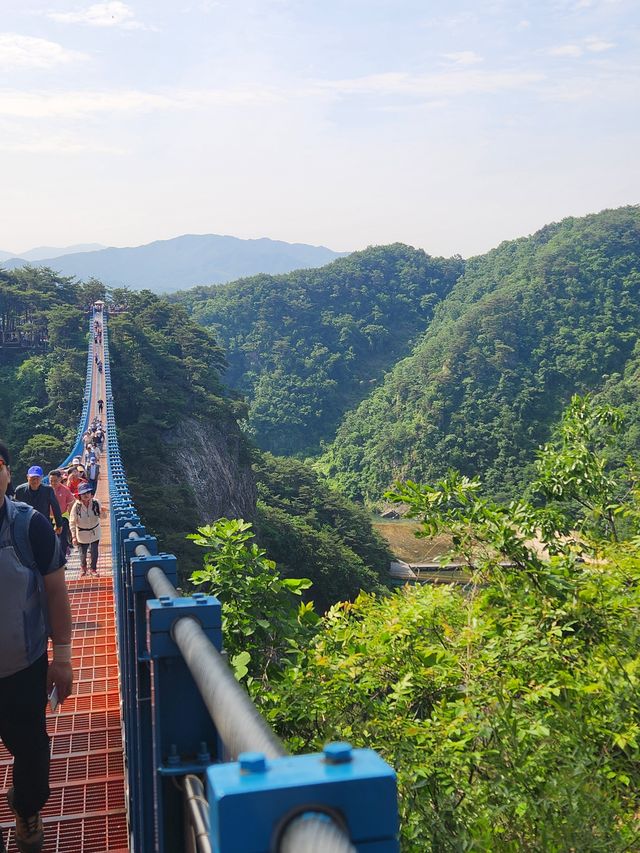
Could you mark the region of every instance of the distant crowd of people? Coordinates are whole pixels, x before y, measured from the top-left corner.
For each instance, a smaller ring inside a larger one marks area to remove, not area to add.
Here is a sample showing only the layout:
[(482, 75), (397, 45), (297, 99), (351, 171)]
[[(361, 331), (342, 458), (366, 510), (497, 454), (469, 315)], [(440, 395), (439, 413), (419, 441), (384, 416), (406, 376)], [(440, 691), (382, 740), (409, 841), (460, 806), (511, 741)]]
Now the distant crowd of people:
[[(97, 319), (94, 323), (94, 344), (97, 346), (102, 345), (102, 324)], [(94, 357), (94, 359), (100, 375), (103, 371), (103, 363), (99, 356), (97, 350)]]
[[(49, 485), (43, 483), (44, 473), (40, 465), (32, 465), (27, 472), (27, 481), (16, 487), (12, 495), (14, 500), (26, 503), (51, 520), (59, 539), (62, 556), (69, 557), (72, 547), (79, 547), (81, 556), (81, 575), (85, 576), (89, 569), (93, 575), (98, 575), (98, 545), (100, 537), (100, 518), (104, 514), (95, 496), (100, 476), (100, 461), (104, 440), (104, 425), (101, 419), (96, 415), (83, 438), (84, 449), (82, 455), (74, 457), (70, 465), (50, 471), (48, 475)], [(89, 552), (91, 560), (89, 566), (87, 558)]]
[[(71, 546), (79, 546), (81, 554), (81, 575), (86, 576), (88, 568), (88, 553), (90, 553), (90, 572), (97, 576), (98, 548), (100, 537), (100, 518), (103, 512), (95, 496), (100, 475), (100, 461), (104, 438), (104, 425), (97, 416), (84, 436), (84, 449), (82, 457), (74, 457), (70, 466), (65, 469), (57, 469), (49, 473), (49, 481), (62, 512), (63, 528), (60, 535), (62, 547), (69, 556)], [(65, 507), (68, 514), (65, 520)]]

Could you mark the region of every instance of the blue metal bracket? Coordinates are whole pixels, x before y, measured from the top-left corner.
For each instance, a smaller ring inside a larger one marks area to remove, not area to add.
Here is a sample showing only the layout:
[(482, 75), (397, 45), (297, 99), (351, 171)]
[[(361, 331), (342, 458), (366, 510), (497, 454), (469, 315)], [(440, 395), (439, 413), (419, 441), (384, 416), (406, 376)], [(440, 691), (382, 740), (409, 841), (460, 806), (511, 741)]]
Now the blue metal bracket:
[[(144, 535), (134, 539), (124, 538), (123, 541), (124, 552), (127, 559), (135, 558), (135, 550), (139, 545), (144, 545), (152, 555), (157, 555), (158, 551), (157, 538), (152, 536)], [(125, 529), (128, 531), (133, 530), (130, 528)]]
[(171, 636), (172, 626), (179, 618), (192, 617), (200, 623), (206, 635), (219, 650), (222, 646), (221, 619), (221, 605), (218, 599), (196, 592), (192, 598), (171, 598), (167, 596), (159, 599), (151, 599), (146, 602), (147, 614), (147, 647), (151, 658), (182, 657)]
[[(142, 536), (146, 535), (146, 527), (139, 522), (133, 523), (130, 518), (122, 519), (118, 519), (117, 524), (119, 537), (121, 542), (127, 541), (130, 533), (135, 532), (138, 536)], [(129, 522), (132, 525), (129, 527), (125, 527), (125, 522)]]
[(147, 578), (147, 574), (150, 569), (154, 567), (160, 567), (165, 574), (170, 582), (177, 587), (177, 561), (176, 556), (164, 553), (147, 557), (133, 557), (130, 561), (132, 576), (132, 587), (134, 593), (151, 591)]
[(128, 530), (133, 529), (140, 526), (140, 520), (138, 514), (132, 513), (131, 515), (118, 518), (116, 523), (118, 531), (122, 530), (127, 522), (133, 526)]
[(359, 853), (398, 853), (398, 821), (395, 774), (392, 768), (370, 749), (352, 749), (348, 744), (329, 744), (323, 753), (266, 760), (261, 753), (243, 753), (238, 762), (212, 765), (207, 770), (208, 799), (210, 808), (211, 837), (214, 853), (266, 853), (277, 848), (274, 841), (290, 819), (305, 813), (315, 811), (333, 815), (343, 826)]

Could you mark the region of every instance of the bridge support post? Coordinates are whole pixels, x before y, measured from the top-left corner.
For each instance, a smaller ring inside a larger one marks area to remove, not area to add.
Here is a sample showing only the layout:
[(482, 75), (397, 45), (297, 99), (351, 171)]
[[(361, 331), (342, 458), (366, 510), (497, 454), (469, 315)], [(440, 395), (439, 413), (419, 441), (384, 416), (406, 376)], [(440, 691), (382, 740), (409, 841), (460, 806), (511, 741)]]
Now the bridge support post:
[[(130, 558), (129, 576), (133, 600), (135, 631), (135, 647), (138, 699), (136, 703), (136, 720), (138, 735), (139, 761), (140, 817), (147, 843), (152, 843), (154, 831), (154, 798), (155, 786), (149, 770), (153, 765), (153, 732), (151, 662), (146, 639), (147, 624), (146, 603), (153, 595), (147, 579), (147, 572), (153, 567), (159, 567), (173, 584), (177, 584), (177, 561), (175, 556), (162, 553)], [(147, 538), (139, 532), (139, 538), (133, 540), (136, 546), (147, 542)], [(128, 535), (136, 528), (128, 528)]]
[(151, 693), (153, 744), (153, 779), (155, 790), (155, 845), (149, 848), (162, 853), (180, 849), (183, 842), (183, 797), (179, 786), (174, 785), (175, 779), (190, 773), (202, 774), (215, 755), (217, 747), (217, 732), (195, 682), (172, 636), (172, 626), (181, 618), (192, 618), (198, 622), (211, 642), (220, 650), (222, 643), (220, 602), (213, 597), (196, 592), (191, 598), (171, 598), (167, 596), (146, 601), (147, 629), (147, 646), (151, 662)]

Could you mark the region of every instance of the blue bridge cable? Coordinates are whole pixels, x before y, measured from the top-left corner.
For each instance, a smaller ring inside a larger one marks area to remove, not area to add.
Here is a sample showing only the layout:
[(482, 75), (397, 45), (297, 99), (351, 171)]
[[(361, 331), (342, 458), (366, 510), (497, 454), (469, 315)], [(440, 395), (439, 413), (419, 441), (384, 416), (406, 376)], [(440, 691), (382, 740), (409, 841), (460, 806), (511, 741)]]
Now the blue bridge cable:
[(76, 443), (68, 461), (80, 452), (90, 416), (91, 385), (95, 368), (93, 333), (96, 318), (102, 322), (107, 464), (109, 485), (114, 587), (130, 846), (131, 853), (171, 853), (182, 850), (207, 853), (399, 853), (396, 773), (372, 750), (351, 748), (349, 744), (329, 744), (321, 754), (290, 756), (228, 667), (222, 651), (221, 602), (199, 592), (185, 598), (177, 592), (177, 557), (158, 551), (158, 543), (141, 522), (128, 486), (117, 437), (109, 353), (108, 318), (105, 309), (93, 307), (84, 404)]

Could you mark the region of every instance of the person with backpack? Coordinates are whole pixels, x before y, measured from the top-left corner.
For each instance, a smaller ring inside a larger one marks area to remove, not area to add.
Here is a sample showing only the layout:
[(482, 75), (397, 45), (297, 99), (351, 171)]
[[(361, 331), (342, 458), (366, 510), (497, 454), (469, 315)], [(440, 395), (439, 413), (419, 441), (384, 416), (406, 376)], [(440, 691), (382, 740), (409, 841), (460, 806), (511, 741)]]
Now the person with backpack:
[(93, 496), (92, 486), (88, 481), (80, 485), (78, 489), (78, 499), (71, 508), (70, 515), (70, 527), (73, 545), (79, 546), (81, 553), (81, 576), (87, 576), (87, 555), (90, 550), (91, 562), (91, 575), (98, 575), (98, 570), (97, 566), (100, 535), (100, 522), (103, 512), (98, 501)]
[[(6, 445), (0, 441), (0, 737), (14, 759), (13, 784), (7, 795), (9, 806), (16, 818), (15, 841), (20, 853), (40, 853), (44, 843), (44, 830), (40, 813), (50, 794), (49, 783), (50, 748), (46, 727), (45, 712), (48, 696), (54, 685), (61, 703), (72, 693), (73, 675), (71, 663), (71, 615), (64, 570), (65, 561), (48, 518), (26, 503), (8, 500), (6, 491), (10, 478), (10, 456)], [(53, 660), (48, 663), (47, 648), (49, 635), (53, 642)]]
[(34, 465), (27, 470), (27, 482), (15, 488), (15, 500), (27, 503), (47, 518), (51, 515), (54, 520), (56, 534), (60, 534), (63, 526), (61, 510), (53, 488), (43, 483), (43, 471), (40, 466)]
[(94, 454), (91, 454), (86, 470), (86, 474), (88, 481), (91, 486), (93, 495), (96, 493), (98, 480), (100, 473), (100, 467)]
[(54, 491), (59, 504), (62, 515), (62, 531), (59, 536), (61, 546), (65, 555), (69, 557), (71, 543), (71, 539), (69, 527), (69, 511), (76, 498), (69, 488), (62, 481), (62, 472), (58, 469), (49, 472), (49, 482)]

